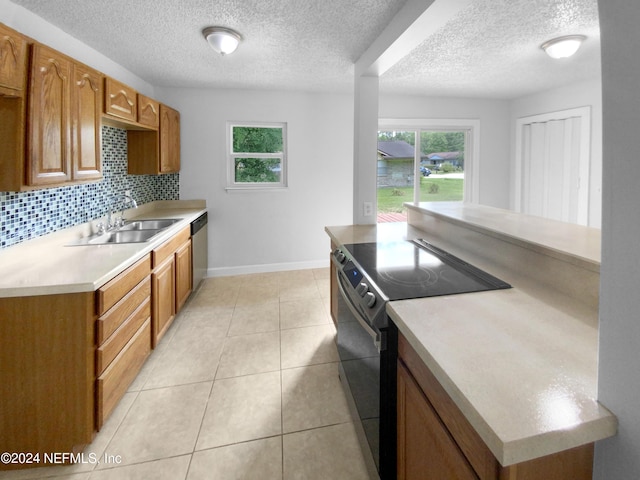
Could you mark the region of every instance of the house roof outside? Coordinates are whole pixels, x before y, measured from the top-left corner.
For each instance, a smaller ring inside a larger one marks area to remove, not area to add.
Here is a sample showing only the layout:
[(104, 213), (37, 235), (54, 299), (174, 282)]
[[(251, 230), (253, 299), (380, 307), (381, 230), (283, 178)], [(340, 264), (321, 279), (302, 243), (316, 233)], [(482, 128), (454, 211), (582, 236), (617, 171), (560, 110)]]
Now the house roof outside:
[[(378, 152), (380, 156), (389, 160), (400, 159), (414, 159), (414, 146), (405, 141), (378, 141)], [(453, 152), (436, 152), (426, 155), (421, 155), (421, 160), (439, 161), (444, 162), (454, 160), (459, 160), (461, 155), (460, 151), (455, 151)]]
[(414, 158), (414, 147), (405, 141), (378, 141), (378, 150), (379, 154), (386, 158), (390, 159), (409, 158)]
[(439, 160), (444, 161), (451, 160), (455, 160), (459, 159), (460, 155), (460, 152), (456, 151), (454, 152), (435, 152), (430, 154), (426, 156), (429, 160)]

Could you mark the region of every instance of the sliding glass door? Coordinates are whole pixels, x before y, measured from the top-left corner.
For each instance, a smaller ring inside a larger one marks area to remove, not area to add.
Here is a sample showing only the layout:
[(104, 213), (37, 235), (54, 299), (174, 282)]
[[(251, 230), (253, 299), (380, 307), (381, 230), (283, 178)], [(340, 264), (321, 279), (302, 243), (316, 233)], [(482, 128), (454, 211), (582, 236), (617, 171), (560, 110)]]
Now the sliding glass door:
[(377, 210), (378, 222), (406, 221), (404, 202), (463, 201), (465, 189), (465, 156), (470, 138), (469, 130), (465, 129), (437, 128), (426, 126), (422, 128), (391, 129), (381, 127), (378, 133), (377, 174)]

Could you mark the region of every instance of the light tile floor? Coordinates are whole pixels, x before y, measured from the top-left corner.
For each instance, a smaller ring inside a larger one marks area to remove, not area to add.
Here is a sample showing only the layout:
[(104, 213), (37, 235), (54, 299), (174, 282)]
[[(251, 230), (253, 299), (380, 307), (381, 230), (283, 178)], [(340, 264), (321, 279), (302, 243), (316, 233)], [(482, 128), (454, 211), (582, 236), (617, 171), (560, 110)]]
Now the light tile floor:
[[(207, 279), (191, 298), (94, 441), (85, 451), (87, 463), (0, 473), (0, 479), (66, 478), (75, 480), (178, 479), (249, 479), (370, 480), (337, 374), (337, 353), (334, 341), (335, 331), (329, 313), (329, 269), (316, 269)], [(95, 458), (104, 460), (96, 466)]]

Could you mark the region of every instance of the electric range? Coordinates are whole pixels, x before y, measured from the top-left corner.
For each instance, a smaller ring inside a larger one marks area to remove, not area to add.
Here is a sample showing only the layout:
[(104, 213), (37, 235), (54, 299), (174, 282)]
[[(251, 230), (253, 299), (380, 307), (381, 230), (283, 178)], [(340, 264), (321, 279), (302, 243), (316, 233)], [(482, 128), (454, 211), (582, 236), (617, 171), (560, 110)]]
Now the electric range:
[(396, 389), (397, 329), (385, 312), (386, 303), (391, 301), (510, 288), (509, 284), (422, 239), (405, 241), (347, 244), (336, 249), (331, 256), (336, 270), (336, 281), (340, 294), (337, 300), (337, 343), (340, 360), (339, 369), (341, 381), (350, 403), (354, 420), (364, 452), (372, 452), (367, 456), (371, 475), (378, 474), (382, 480), (394, 479), (396, 470)]

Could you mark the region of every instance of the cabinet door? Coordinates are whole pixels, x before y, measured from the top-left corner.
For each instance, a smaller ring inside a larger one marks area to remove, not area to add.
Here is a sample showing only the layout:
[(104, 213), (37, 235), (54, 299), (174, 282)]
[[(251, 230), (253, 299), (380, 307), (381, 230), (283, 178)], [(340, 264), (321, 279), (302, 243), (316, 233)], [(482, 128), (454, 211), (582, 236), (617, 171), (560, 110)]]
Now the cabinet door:
[(25, 150), (26, 88), (28, 49), (27, 40), (16, 32), (0, 24), (0, 187), (0, 191), (19, 191), (25, 180)]
[(178, 249), (175, 254), (176, 268), (176, 311), (180, 311), (180, 310), (190, 295), (192, 288), (192, 252), (191, 239), (190, 239)]
[(65, 182), (71, 179), (70, 145), (68, 121), (69, 117), (69, 84), (71, 72), (71, 61), (55, 51), (40, 45), (34, 45), (32, 53), (31, 75), (29, 89), (29, 119), (27, 177), (29, 185), (43, 185)]
[(101, 164), (101, 116), (103, 100), (103, 79), (100, 73), (83, 65), (75, 64), (73, 68), (71, 88), (71, 140), (73, 175), (74, 180), (102, 179)]
[(138, 123), (151, 127), (156, 128), (159, 126), (159, 120), (160, 116), (159, 107), (159, 102), (144, 95), (138, 94), (137, 97), (137, 101)]
[(478, 479), (466, 458), (442, 423), (431, 405), (411, 375), (402, 364), (398, 362), (397, 386), (398, 390), (397, 406), (398, 456), (397, 476), (398, 480), (439, 480), (445, 478), (464, 480), (474, 480)]
[(152, 277), (152, 301), (153, 305), (152, 316), (152, 345), (155, 347), (175, 317), (175, 262), (173, 254), (154, 270)]
[(137, 121), (137, 103), (136, 92), (130, 87), (111, 78), (107, 77), (105, 80), (105, 114), (135, 122)]
[(178, 172), (180, 169), (180, 116), (178, 111), (164, 105), (160, 105), (160, 160), (159, 173), (165, 173)]
[(23, 96), (26, 85), (27, 53), (28, 44), (27, 39), (18, 33), (0, 24), (0, 95), (14, 95)]

